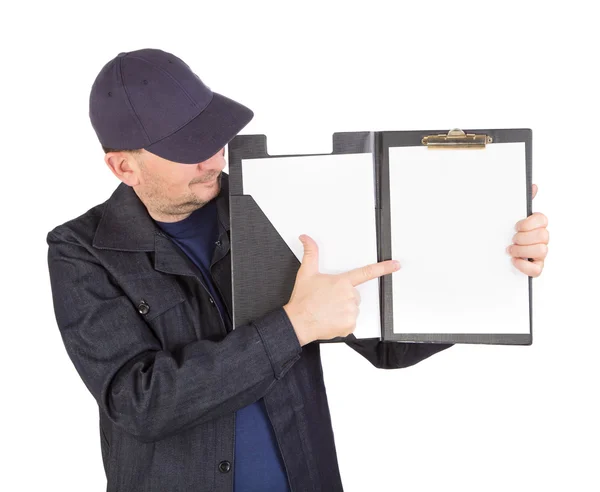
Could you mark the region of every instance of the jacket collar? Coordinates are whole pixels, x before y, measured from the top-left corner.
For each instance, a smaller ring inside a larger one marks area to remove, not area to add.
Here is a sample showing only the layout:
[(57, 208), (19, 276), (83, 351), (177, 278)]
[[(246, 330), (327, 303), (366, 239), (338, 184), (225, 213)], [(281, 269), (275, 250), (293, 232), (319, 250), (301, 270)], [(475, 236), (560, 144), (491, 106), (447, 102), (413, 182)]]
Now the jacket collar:
[[(143, 203), (131, 187), (122, 182), (116, 189), (108, 200), (94, 237), (93, 246), (102, 249), (109, 249), (125, 251), (155, 251), (157, 242), (166, 236), (154, 222)], [(230, 230), (229, 209), (229, 176), (223, 171), (221, 181), (221, 189), (219, 195), (215, 198), (217, 207), (218, 217), (226, 230)]]

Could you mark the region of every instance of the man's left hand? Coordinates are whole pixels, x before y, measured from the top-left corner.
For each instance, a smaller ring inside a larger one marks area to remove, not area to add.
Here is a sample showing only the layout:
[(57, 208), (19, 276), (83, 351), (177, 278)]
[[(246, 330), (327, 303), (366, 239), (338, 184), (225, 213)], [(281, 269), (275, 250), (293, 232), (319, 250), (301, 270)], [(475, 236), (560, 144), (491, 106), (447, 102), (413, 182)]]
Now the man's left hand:
[[(512, 256), (511, 260), (517, 269), (531, 277), (538, 277), (542, 272), (548, 251), (549, 234), (547, 229), (548, 221), (547, 217), (543, 213), (536, 212), (526, 218), (517, 222), (515, 226), (516, 234), (512, 237), (513, 244), (507, 248), (507, 252)], [(537, 185), (532, 184), (532, 200), (536, 196), (538, 189)], [(529, 257), (534, 261), (528, 261)]]

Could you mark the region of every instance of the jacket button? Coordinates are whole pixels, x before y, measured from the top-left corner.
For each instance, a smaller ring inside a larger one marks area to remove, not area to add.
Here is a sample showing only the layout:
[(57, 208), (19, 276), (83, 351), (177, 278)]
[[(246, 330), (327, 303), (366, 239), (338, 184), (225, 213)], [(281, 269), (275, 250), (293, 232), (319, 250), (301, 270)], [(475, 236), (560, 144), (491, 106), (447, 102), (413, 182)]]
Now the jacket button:
[(150, 306), (143, 300), (141, 300), (138, 306), (138, 310), (140, 314), (144, 314), (144, 315), (148, 313), (150, 309)]
[(214, 243), (218, 246), (222, 246), (220, 245), (222, 244), (220, 240), (218, 240)]
[(215, 303), (214, 299), (211, 297), (209, 299), (210, 303), (214, 305)]
[(230, 471), (231, 467), (231, 463), (228, 461), (223, 461), (219, 463), (218, 468), (221, 473), (227, 473)]

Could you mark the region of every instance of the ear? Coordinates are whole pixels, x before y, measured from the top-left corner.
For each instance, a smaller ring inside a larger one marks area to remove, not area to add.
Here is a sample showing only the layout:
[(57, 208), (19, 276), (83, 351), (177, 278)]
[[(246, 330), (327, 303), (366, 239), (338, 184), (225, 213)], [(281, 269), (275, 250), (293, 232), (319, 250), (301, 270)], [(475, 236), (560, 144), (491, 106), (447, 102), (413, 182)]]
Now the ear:
[(104, 155), (104, 161), (114, 175), (125, 184), (132, 187), (140, 184), (139, 174), (140, 175), (139, 165), (134, 156), (126, 152), (110, 152)]

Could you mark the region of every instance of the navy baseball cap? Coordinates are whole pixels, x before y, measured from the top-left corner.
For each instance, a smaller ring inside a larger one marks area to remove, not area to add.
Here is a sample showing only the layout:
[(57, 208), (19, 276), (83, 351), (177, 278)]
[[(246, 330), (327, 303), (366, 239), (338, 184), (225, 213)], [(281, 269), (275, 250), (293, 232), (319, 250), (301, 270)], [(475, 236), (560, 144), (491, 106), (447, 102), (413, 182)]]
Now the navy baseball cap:
[(157, 49), (143, 49), (135, 51), (120, 53), (103, 67), (93, 83), (89, 101), (89, 114), (91, 122), (101, 144), (105, 147), (122, 150), (144, 149), (166, 159), (180, 163), (193, 164), (207, 160), (230, 142), (253, 118), (253, 112), (242, 104), (210, 90), (191, 69), (187, 64), (173, 54)]

